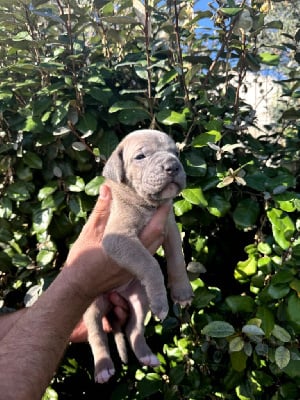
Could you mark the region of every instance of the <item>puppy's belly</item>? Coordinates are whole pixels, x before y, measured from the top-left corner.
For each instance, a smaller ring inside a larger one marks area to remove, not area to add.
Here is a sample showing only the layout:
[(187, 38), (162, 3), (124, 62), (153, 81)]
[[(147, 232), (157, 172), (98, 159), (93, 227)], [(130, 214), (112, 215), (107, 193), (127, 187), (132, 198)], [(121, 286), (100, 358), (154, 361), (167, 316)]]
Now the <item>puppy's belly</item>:
[(132, 278), (131, 280), (124, 284), (114, 289), (116, 292), (126, 299), (131, 299), (129, 300), (134, 301), (134, 298), (137, 297), (141, 300), (141, 296), (146, 299), (146, 296), (145, 291), (139, 280), (135, 278)]

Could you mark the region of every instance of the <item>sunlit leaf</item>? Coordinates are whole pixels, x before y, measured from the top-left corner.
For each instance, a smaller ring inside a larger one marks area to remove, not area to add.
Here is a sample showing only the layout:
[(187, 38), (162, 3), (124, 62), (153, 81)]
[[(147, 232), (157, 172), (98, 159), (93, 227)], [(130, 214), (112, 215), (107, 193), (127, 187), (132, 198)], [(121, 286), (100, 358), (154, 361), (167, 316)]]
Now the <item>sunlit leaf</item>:
[(181, 125), (185, 127), (187, 122), (186, 119), (186, 114), (184, 113), (179, 113), (175, 111), (169, 110), (165, 110), (159, 111), (157, 114), (157, 120), (165, 125), (170, 126), (176, 124), (177, 124)]
[(207, 203), (208, 204), (200, 187), (198, 188), (192, 188), (184, 189), (181, 193), (185, 200), (186, 200), (195, 205), (198, 205), (207, 206)]
[(100, 176), (96, 176), (96, 177), (86, 184), (85, 189), (85, 193), (90, 196), (94, 196), (98, 195), (101, 184), (104, 182), (104, 177)]
[(255, 257), (254, 256), (250, 256), (247, 260), (243, 261), (238, 261), (237, 266), (234, 271), (234, 278), (242, 282), (246, 281), (253, 275), (256, 273), (257, 269), (257, 261)]
[(209, 142), (210, 143), (215, 143), (221, 140), (222, 135), (220, 134), (222, 133), (216, 130), (211, 130), (207, 132), (205, 132), (203, 133), (195, 137), (195, 138), (192, 143), (193, 146), (196, 147), (200, 147), (207, 146)]

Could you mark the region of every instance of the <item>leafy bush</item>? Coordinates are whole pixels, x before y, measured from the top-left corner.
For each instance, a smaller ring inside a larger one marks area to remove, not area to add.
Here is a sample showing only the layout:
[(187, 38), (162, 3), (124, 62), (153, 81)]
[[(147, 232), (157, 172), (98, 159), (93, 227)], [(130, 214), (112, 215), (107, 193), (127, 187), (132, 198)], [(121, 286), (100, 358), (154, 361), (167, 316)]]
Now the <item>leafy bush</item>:
[[(1, 178), (0, 219), (0, 259), (2, 308), (18, 308), (32, 303), (54, 278), (65, 260), (69, 246), (78, 235), (94, 203), (102, 178), (102, 167), (119, 140), (132, 130), (149, 126), (166, 131), (178, 142), (189, 183), (173, 206), (183, 235), (183, 247), (196, 298), (188, 311), (174, 307), (165, 322), (148, 321), (147, 339), (160, 358), (161, 366), (153, 369), (141, 368), (133, 357), (128, 366), (119, 366), (119, 373), (106, 385), (94, 385), (90, 349), (85, 345), (71, 345), (44, 399), (94, 398), (98, 395), (112, 399), (290, 399), (299, 399), (300, 369), (299, 336), (300, 330), (300, 257), (299, 220), (300, 200), (298, 175), (299, 167), (299, 112), (297, 108), (299, 93), (299, 54), (297, 50), (299, 29), (294, 36), (283, 31), (289, 42), (269, 49), (262, 40), (266, 32), (282, 30), (282, 21), (270, 18), (270, 2), (253, 1), (247, 6), (230, 1), (212, 3), (208, 9), (195, 11), (191, 2), (156, 2), (91, 0), (74, 2), (56, 0), (12, 1), (2, 0), (1, 4), (0, 163)], [(240, 95), (248, 72), (263, 74), (264, 67), (280, 70), (283, 99), (278, 118), (261, 135), (253, 135), (250, 128), (257, 123), (255, 111)], [(282, 71), (281, 57), (295, 57)], [(211, 22), (208, 28), (198, 29), (209, 17)]]

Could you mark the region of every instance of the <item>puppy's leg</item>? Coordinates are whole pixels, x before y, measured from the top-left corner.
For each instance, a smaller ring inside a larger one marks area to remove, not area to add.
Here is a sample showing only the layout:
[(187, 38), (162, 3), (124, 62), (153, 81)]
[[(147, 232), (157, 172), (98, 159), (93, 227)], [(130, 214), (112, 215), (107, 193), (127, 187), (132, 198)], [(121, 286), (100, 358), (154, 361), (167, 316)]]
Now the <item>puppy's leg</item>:
[(167, 261), (168, 283), (171, 293), (171, 297), (174, 303), (178, 303), (183, 306), (190, 304), (194, 295), (192, 289), (186, 270), (185, 262), (182, 251), (182, 246), (180, 233), (178, 229), (173, 211), (171, 211), (168, 221), (167, 228), (167, 233), (163, 245)]
[(120, 234), (114, 234), (110, 233), (104, 236), (102, 243), (107, 254), (117, 263), (126, 269), (136, 277), (145, 288), (152, 312), (161, 320), (165, 319), (168, 313), (168, 303), (164, 279), (159, 264), (143, 246), (139, 240), (135, 237), (130, 237)]
[(149, 308), (147, 297), (145, 291), (140, 282), (136, 280), (133, 285), (128, 288), (128, 292), (127, 297), (129, 303), (130, 309), (130, 315), (125, 329), (126, 335), (133, 351), (141, 364), (154, 367), (160, 364), (158, 359), (152, 352), (146, 342), (144, 335), (144, 322), (146, 314)]
[(84, 314), (84, 321), (87, 327), (88, 333), (88, 340), (91, 347), (94, 359), (95, 371), (94, 375), (95, 377), (95, 381), (99, 383), (105, 383), (114, 375), (115, 371), (114, 365), (110, 356), (107, 336), (102, 327), (102, 317), (109, 309), (109, 304), (107, 300), (104, 296), (99, 296), (91, 305)]

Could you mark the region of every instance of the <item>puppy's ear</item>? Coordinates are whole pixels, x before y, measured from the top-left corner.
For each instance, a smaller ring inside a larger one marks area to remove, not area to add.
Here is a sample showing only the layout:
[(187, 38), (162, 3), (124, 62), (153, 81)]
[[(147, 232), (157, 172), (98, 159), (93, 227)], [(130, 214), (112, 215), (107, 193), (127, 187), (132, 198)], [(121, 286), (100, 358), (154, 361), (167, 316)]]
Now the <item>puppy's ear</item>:
[(125, 173), (124, 172), (124, 166), (123, 164), (122, 149), (120, 148), (115, 149), (107, 161), (103, 169), (102, 174), (105, 178), (111, 179), (113, 181), (120, 183), (124, 180)]

